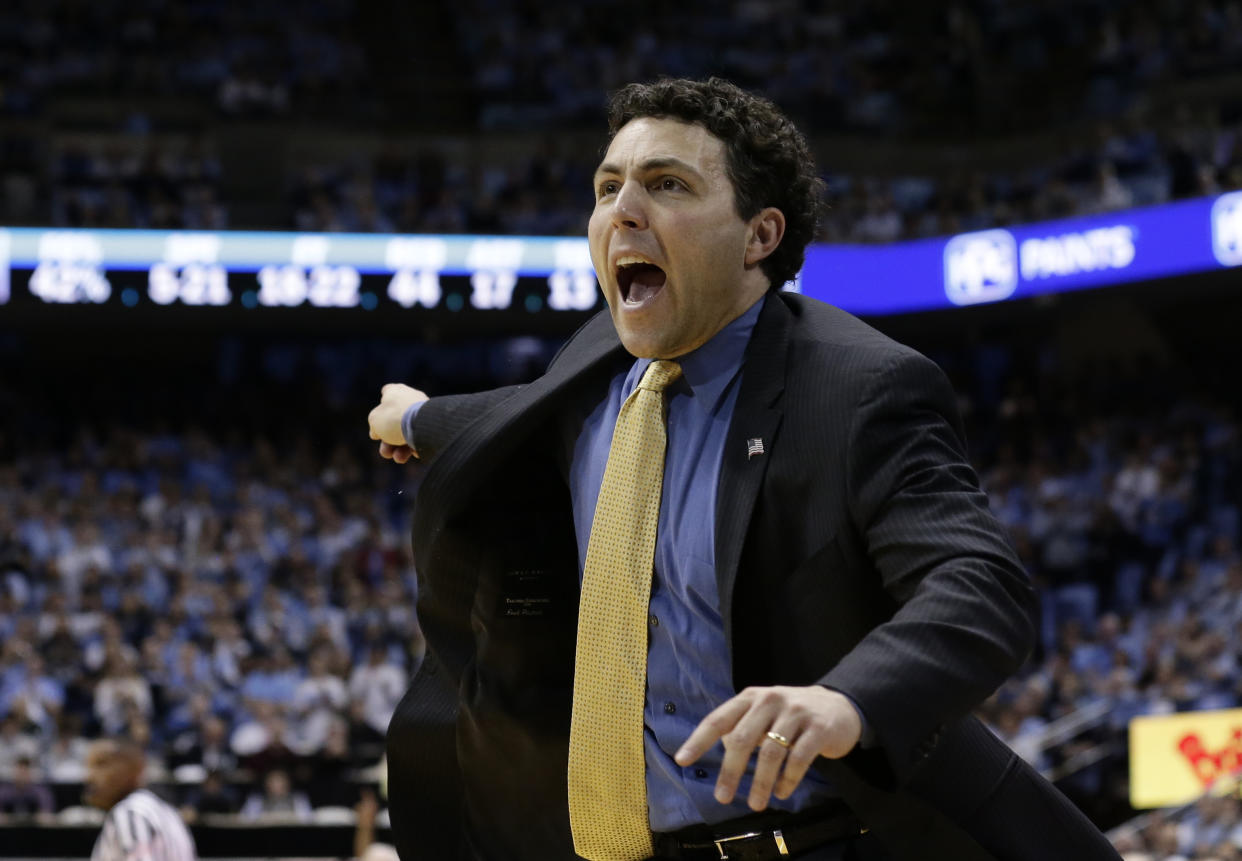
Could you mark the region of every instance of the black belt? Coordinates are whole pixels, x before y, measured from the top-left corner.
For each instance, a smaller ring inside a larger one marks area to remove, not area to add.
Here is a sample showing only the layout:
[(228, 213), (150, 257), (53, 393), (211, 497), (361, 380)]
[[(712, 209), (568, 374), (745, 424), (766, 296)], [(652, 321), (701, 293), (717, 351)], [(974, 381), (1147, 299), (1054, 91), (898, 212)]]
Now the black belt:
[(656, 858), (690, 861), (777, 861), (832, 842), (859, 836), (867, 830), (852, 812), (841, 803), (802, 811), (795, 814), (781, 813), (763, 813), (731, 820), (713, 825), (695, 825), (678, 831), (654, 834)]

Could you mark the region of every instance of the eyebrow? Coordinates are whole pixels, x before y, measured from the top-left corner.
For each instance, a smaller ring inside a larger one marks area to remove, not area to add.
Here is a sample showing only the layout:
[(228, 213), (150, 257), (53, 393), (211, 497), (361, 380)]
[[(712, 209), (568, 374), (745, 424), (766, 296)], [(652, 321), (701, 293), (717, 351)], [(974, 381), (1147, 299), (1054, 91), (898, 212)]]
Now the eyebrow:
[[(654, 157), (641, 162), (638, 167), (641, 172), (650, 172), (656, 170), (668, 168), (674, 168), (689, 174), (698, 179), (702, 179), (702, 175), (688, 163), (671, 156)], [(603, 163), (595, 170), (595, 178), (604, 175), (620, 175), (624, 172), (619, 165), (612, 163)]]

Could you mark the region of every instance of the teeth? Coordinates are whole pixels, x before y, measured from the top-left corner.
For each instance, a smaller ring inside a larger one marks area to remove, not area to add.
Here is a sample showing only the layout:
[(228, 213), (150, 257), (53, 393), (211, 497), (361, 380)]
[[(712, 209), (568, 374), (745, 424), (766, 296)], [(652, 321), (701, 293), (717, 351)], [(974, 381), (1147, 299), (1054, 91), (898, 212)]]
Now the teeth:
[(649, 264), (650, 261), (642, 257), (634, 255), (623, 255), (616, 260), (616, 266), (621, 267), (638, 264)]

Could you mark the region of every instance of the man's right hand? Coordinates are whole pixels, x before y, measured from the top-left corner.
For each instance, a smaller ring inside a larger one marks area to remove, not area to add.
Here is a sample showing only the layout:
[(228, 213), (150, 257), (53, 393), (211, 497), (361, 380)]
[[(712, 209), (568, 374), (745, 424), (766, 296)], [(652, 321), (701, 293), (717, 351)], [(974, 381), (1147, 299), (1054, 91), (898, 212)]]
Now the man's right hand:
[(368, 418), (371, 438), (380, 441), (379, 452), (382, 457), (401, 463), (407, 462), (414, 454), (413, 449), (407, 444), (403, 434), (402, 419), (410, 406), (428, 399), (427, 395), (421, 391), (402, 384), (391, 383), (383, 386), (381, 390), (381, 401), (370, 413)]

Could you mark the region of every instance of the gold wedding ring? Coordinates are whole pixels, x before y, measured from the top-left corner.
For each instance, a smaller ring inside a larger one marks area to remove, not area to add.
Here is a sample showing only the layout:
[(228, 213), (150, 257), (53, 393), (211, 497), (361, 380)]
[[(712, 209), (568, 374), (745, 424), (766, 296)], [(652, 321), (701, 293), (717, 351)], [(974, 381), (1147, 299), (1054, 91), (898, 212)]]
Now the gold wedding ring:
[(792, 744), (789, 738), (777, 732), (769, 730), (766, 734), (767, 738), (777, 743), (788, 750)]

